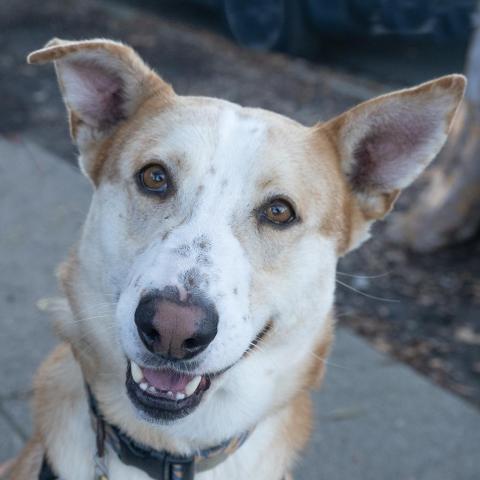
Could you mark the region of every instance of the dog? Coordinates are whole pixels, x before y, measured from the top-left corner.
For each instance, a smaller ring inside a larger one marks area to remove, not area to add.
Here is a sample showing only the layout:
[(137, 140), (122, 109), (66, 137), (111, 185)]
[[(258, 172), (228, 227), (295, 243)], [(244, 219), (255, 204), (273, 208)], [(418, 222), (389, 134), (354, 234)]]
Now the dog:
[(389, 212), (400, 192), (422, 172), (443, 146), (465, 88), (464, 76), (450, 75), (370, 100), (324, 123), (307, 127), (274, 112), (240, 106), (220, 99), (177, 95), (169, 84), (148, 67), (128, 45), (108, 40), (67, 41), (55, 39), (28, 57), (29, 64), (53, 62), (69, 117), (71, 136), (79, 151), (79, 165), (93, 186), (92, 203), (80, 238), (58, 274), (67, 301), (54, 326), (63, 343), (55, 349), (36, 375), (34, 402), (35, 433), (10, 469), (10, 479), (117, 480), (179, 479), (280, 480), (290, 478), (292, 467), (312, 430), (310, 391), (320, 385), (333, 336), (336, 260), (366, 241), (371, 225)]

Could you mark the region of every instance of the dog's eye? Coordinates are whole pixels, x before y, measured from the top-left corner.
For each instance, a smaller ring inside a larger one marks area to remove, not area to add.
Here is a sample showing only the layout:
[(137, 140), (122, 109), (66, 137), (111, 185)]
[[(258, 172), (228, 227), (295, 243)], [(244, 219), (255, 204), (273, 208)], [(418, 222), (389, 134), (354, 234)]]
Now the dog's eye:
[(286, 199), (278, 198), (274, 199), (264, 206), (261, 214), (261, 218), (265, 221), (278, 225), (284, 226), (294, 221), (297, 217), (294, 208)]
[(168, 176), (166, 170), (163, 166), (156, 164), (152, 164), (143, 168), (138, 174), (138, 178), (140, 185), (145, 191), (162, 195), (166, 195), (169, 189), (169, 185)]

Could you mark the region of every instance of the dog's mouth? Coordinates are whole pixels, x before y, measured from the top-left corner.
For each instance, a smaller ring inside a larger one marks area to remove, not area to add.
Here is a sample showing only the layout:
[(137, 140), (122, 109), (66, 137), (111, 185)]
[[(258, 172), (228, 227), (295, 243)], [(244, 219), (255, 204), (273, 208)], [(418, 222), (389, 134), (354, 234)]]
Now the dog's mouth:
[(150, 419), (155, 421), (164, 420), (175, 420), (190, 414), (200, 403), (204, 394), (211, 385), (211, 375), (196, 375), (183, 373), (170, 369), (157, 369), (141, 367), (132, 361), (128, 361), (126, 384), (128, 394), (133, 404)]
[(141, 367), (129, 359), (126, 378), (127, 392), (132, 402), (141, 413), (150, 421), (172, 421), (189, 415), (200, 403), (206, 391), (210, 388), (211, 382), (229, 370), (252, 351), (257, 343), (261, 341), (272, 327), (272, 323), (270, 320), (257, 335), (240, 359), (222, 370), (214, 373), (192, 374), (169, 367), (154, 368), (148, 367)]

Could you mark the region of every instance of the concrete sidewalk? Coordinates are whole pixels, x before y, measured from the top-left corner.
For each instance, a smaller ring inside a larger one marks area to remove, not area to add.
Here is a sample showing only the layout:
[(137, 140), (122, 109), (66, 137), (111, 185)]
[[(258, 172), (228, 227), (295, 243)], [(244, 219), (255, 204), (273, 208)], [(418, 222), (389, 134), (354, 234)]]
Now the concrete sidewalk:
[[(480, 476), (480, 413), (457, 398), (433, 385), (410, 369), (375, 351), (361, 339), (344, 330), (339, 330), (323, 390), (315, 395), (317, 424), (313, 438), (297, 471), (297, 480), (325, 479), (330, 480), (364, 479), (371, 480), (478, 480)], [(0, 139), (0, 307), (1, 311), (0, 360), (0, 462), (16, 453), (32, 430), (28, 404), (31, 394), (32, 375), (41, 360), (56, 342), (45, 317), (36, 306), (39, 299), (56, 294), (55, 268), (77, 237), (88, 203), (90, 188), (87, 181), (66, 163), (30, 143), (11, 143)]]

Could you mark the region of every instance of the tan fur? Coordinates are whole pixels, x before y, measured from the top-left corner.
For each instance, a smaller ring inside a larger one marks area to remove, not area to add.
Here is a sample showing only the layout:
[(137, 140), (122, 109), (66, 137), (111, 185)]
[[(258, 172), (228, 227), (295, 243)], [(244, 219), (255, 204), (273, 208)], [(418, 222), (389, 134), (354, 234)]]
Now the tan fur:
[[(141, 131), (142, 126), (157, 115), (159, 111), (166, 109), (172, 104), (172, 100), (168, 100), (162, 95), (154, 95), (145, 101), (131, 117), (128, 122), (121, 124), (101, 145), (96, 153), (91, 172), (91, 177), (95, 185), (98, 185), (101, 179), (104, 178), (114, 183), (118, 179), (117, 160), (120, 153), (132, 136)], [(147, 142), (145, 148), (149, 147)]]
[(282, 443), (286, 441), (290, 452), (296, 454), (304, 448), (310, 436), (313, 429), (313, 424), (312, 413), (313, 407), (310, 393), (306, 391), (298, 394), (291, 403), (290, 414), (284, 425), (283, 435), (279, 435), (278, 442)]
[[(74, 397), (78, 392), (83, 390), (82, 385), (74, 381), (81, 378), (81, 372), (79, 366), (74, 360), (70, 346), (64, 343), (56, 347), (39, 369), (34, 382), (34, 410), (37, 430), (42, 437), (48, 435), (51, 420), (57, 410), (57, 404), (71, 404)], [(65, 378), (72, 380), (70, 384), (64, 384), (58, 385), (59, 378), (58, 371), (66, 372)]]
[(32, 480), (37, 479), (45, 450), (41, 439), (39, 435), (35, 434), (24, 447), (8, 472), (7, 479), (12, 480)]
[[(75, 273), (78, 269), (78, 260), (76, 251), (72, 248), (66, 260), (60, 264), (57, 270), (57, 277), (70, 308), (74, 312), (78, 312), (81, 308), (76, 299), (75, 284)], [(67, 341), (67, 339), (63, 332), (59, 322), (58, 323), (54, 317), (54, 323), (55, 333), (63, 340)]]
[(317, 346), (312, 355), (311, 363), (304, 382), (305, 388), (312, 389), (319, 389), (322, 383), (326, 372), (326, 360), (330, 353), (334, 338), (334, 325), (335, 325), (333, 313), (329, 315), (329, 317), (322, 335), (318, 340)]

